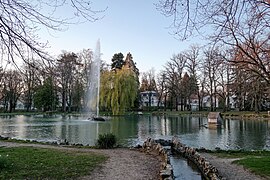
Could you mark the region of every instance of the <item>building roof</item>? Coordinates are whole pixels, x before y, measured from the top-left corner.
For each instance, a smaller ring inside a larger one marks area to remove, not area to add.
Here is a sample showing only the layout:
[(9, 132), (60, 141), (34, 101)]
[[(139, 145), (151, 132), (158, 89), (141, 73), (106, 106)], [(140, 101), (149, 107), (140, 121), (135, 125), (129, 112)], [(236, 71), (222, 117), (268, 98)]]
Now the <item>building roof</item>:
[(220, 117), (221, 117), (221, 116), (220, 112), (209, 112), (208, 117), (208, 119), (216, 119)]

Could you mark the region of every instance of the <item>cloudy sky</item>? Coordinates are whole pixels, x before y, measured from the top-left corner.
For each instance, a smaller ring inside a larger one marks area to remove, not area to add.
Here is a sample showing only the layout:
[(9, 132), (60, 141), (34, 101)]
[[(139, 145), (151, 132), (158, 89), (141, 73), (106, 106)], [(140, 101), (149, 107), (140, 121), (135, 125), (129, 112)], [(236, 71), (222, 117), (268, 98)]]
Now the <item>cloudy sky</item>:
[[(172, 19), (165, 17), (158, 12), (153, 4), (158, 1), (146, 0), (138, 0), (134, 1), (128, 0), (99, 0), (93, 2), (92, 8), (97, 9), (106, 9), (106, 11), (100, 14), (103, 18), (93, 23), (88, 22), (75, 25), (70, 25), (66, 31), (62, 32), (47, 33), (41, 34), (41, 37), (50, 43), (50, 47), (49, 52), (56, 56), (60, 54), (62, 50), (77, 52), (89, 48), (94, 50), (98, 39), (100, 39), (102, 58), (109, 64), (113, 55), (120, 52), (124, 54), (124, 57), (129, 51), (133, 56), (133, 60), (135, 61), (140, 72), (145, 72), (153, 68), (155, 69), (157, 74), (161, 70), (167, 61), (175, 54), (187, 49), (192, 44), (199, 43), (198, 40), (191, 40), (183, 42), (179, 41), (171, 34), (171, 30), (168, 28), (172, 22)], [(65, 11), (63, 11), (61, 15), (64, 15)]]

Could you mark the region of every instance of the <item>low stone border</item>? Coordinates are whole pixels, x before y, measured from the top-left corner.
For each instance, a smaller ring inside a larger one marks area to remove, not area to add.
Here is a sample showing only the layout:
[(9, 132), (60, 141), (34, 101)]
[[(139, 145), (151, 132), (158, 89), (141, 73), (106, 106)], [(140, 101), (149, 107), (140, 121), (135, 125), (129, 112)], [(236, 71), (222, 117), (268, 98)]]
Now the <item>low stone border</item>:
[(200, 170), (205, 178), (205, 179), (214, 180), (219, 180), (223, 178), (219, 175), (217, 168), (209, 163), (205, 158), (206, 157), (202, 157), (194, 148), (186, 146), (180, 142), (180, 140), (176, 137), (174, 137), (173, 136), (171, 149), (176, 152), (179, 153), (186, 158), (187, 158), (197, 165), (196, 166), (200, 169)]
[(26, 140), (13, 138), (12, 137), (2, 136), (0, 134), (0, 140), (7, 141), (14, 141), (20, 143), (18, 142), (27, 143), (36, 143), (40, 144), (53, 145), (57, 145), (64, 146), (62, 145), (71, 146), (87, 146), (85, 147), (89, 146), (90, 147), (89, 145), (78, 144), (77, 142), (77, 144), (73, 143), (75, 144), (69, 143), (66, 139), (59, 141), (53, 141), (49, 142), (43, 141), (34, 140), (24, 139)]
[(170, 163), (170, 159), (169, 155), (167, 151), (164, 147), (164, 146), (159, 143), (158, 144), (158, 140), (155, 140), (151, 138), (147, 138), (145, 142), (143, 143), (142, 148), (144, 152), (149, 153), (154, 153), (159, 155), (163, 160), (163, 161), (160, 172), (160, 176), (162, 180), (170, 180), (174, 179), (173, 176), (173, 169), (171, 164)]

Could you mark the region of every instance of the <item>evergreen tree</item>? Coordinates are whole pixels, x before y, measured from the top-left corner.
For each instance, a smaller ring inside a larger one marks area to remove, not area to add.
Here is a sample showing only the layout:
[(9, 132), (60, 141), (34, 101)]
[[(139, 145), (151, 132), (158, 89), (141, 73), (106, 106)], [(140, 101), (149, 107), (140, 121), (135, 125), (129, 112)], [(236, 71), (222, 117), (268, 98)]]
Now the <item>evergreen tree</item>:
[(121, 53), (116, 53), (112, 58), (112, 60), (111, 69), (115, 70), (118, 69), (122, 69), (123, 64), (124, 66), (124, 62), (123, 58), (124, 60), (124, 55)]

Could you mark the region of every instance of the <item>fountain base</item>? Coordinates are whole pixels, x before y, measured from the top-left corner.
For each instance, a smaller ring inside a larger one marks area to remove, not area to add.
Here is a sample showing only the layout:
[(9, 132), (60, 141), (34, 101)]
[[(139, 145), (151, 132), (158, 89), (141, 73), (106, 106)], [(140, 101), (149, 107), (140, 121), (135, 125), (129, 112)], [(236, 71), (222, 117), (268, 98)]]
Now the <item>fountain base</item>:
[(102, 117), (93, 117), (93, 120), (96, 121), (104, 121), (106, 120)]
[(96, 117), (89, 117), (88, 120), (97, 121), (104, 121), (106, 120), (102, 117), (98, 116)]

